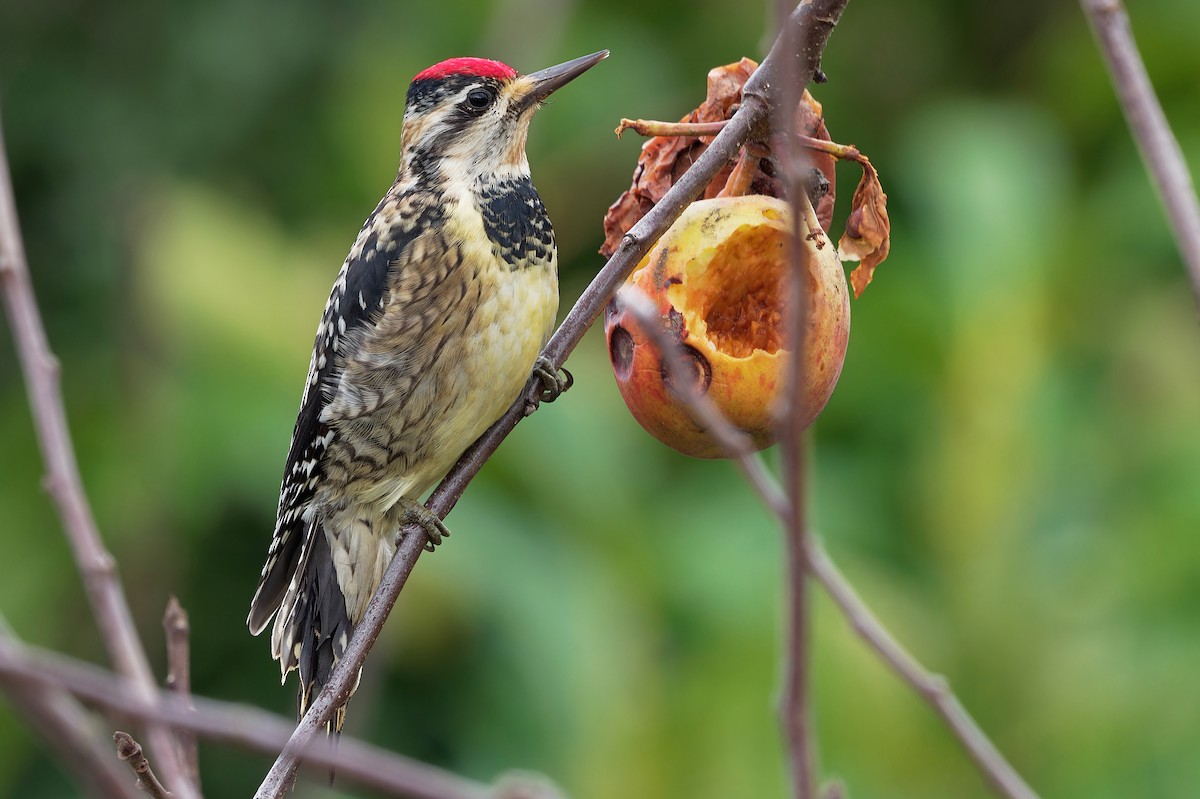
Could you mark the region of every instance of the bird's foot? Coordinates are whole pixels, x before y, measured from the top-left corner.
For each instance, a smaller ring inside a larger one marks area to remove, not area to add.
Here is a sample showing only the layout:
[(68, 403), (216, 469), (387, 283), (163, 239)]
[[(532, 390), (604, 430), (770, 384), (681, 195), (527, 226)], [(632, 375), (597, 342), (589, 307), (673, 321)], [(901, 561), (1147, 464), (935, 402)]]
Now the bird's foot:
[(401, 526), (414, 523), (420, 526), (429, 538), (425, 545), (425, 549), (431, 552), (442, 542), (443, 538), (450, 536), (451, 532), (437, 515), (423, 504), (413, 498), (401, 498), (399, 504), (401, 512), (400, 521)]
[(546, 356), (539, 356), (535, 364), (533, 372), (534, 376), (542, 382), (542, 389), (540, 401), (548, 403), (553, 402), (573, 385), (573, 376), (568, 370), (560, 367), (556, 368), (552, 362)]

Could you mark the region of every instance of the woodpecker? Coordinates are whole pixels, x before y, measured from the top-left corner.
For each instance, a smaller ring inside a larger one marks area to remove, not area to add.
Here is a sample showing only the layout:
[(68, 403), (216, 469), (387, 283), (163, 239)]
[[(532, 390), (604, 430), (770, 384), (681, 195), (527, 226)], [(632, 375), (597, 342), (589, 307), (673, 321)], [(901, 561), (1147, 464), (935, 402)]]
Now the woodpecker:
[[(401, 163), (394, 183), (365, 222), (337, 276), (319, 324), (281, 486), (276, 526), (246, 624), (256, 636), (275, 618), (270, 647), (285, 680), (292, 670), (299, 670), (298, 707), (302, 716), (338, 662), (397, 548), (402, 524), (418, 522), (435, 546), (448, 532), (439, 518), (420, 503), (420, 497), (446, 474), (467, 447), (507, 410), (535, 374), (553, 391), (563, 387), (538, 357), (551, 332), (558, 306), (557, 255), (552, 227), (531, 178), (525, 148), (529, 120), (548, 95), (608, 56), (605, 50), (524, 76), (501, 62), (478, 58), (450, 58), (417, 74), (408, 88), (403, 122)], [(345, 707), (337, 712), (332, 731), (341, 732)]]

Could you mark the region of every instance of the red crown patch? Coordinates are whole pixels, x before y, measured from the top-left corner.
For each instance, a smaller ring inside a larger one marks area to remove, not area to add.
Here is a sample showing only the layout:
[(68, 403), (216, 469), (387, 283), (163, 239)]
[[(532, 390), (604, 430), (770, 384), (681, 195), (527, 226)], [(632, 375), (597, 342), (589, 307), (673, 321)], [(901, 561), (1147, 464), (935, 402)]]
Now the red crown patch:
[(499, 61), (473, 57), (459, 57), (446, 60), (432, 66), (422, 71), (415, 76), (414, 81), (441, 78), (450, 75), (460, 74), (494, 78), (503, 80), (515, 77), (517, 73), (515, 69)]

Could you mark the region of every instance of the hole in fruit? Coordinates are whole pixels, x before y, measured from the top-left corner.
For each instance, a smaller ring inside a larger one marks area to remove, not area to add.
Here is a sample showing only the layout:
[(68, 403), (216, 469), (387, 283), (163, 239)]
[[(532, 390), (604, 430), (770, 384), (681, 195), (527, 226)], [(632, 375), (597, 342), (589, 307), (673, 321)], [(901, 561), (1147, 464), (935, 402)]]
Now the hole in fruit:
[[(690, 345), (682, 345), (681, 350), (681, 359), (688, 373), (687, 378), (701, 395), (707, 392), (712, 381), (712, 367), (707, 358), (694, 347)], [(670, 389), (674, 389), (675, 383), (665, 361), (660, 364), (660, 375), (665, 385)]]
[(626, 380), (630, 375), (632, 369), (634, 353), (634, 342), (630, 333), (623, 326), (617, 325), (612, 328), (609, 338), (610, 359), (617, 377), (621, 380)]
[(784, 346), (783, 313), (783, 282), (787, 257), (787, 236), (785, 232), (766, 225), (745, 226), (736, 229), (717, 247), (705, 272), (689, 279), (691, 294), (689, 305), (703, 318), (707, 328), (707, 337), (720, 352), (735, 358), (746, 358), (758, 349), (773, 354)]

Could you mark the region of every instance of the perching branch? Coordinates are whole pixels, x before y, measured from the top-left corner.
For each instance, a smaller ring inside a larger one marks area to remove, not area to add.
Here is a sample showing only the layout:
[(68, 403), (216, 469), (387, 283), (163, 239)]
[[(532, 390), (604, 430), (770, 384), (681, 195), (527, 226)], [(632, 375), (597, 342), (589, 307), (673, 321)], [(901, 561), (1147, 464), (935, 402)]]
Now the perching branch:
[(1149, 78), (1132, 33), (1129, 17), (1121, 0), (1081, 0), (1082, 7), (1089, 20), (1101, 51), (1105, 59), (1119, 100), (1146, 167), (1162, 201), (1189, 274), (1196, 302), (1200, 305), (1200, 204), (1179, 144), (1172, 132)]
[[(159, 691), (151, 701), (130, 687), (128, 681), (102, 669), (60, 655), (24, 645), (0, 631), (0, 678), (43, 689), (64, 690), (115, 718), (154, 722), (248, 750), (274, 755), (287, 743), (293, 728), (292, 721), (255, 707), (194, 696), (187, 700), (169, 691)], [(387, 751), (343, 735), (336, 750), (322, 740), (311, 741), (303, 756), (307, 764), (322, 769), (336, 767), (339, 780), (410, 799), (491, 799), (491, 787)], [(111, 794), (113, 798), (129, 799), (127, 794)]]
[[(70, 544), (104, 643), (116, 670), (131, 680), (141, 695), (149, 699), (157, 694), (156, 684), (116, 571), (115, 561), (103, 544), (81, 481), (59, 385), (59, 364), (49, 347), (31, 283), (17, 215), (2, 132), (0, 128), (0, 289), (24, 374), (39, 443), (46, 466), (45, 487), (53, 499)], [(157, 762), (179, 799), (195, 799), (196, 793), (187, 781), (169, 730), (154, 724), (146, 730)]]
[[(561, 366), (616, 290), (651, 246), (756, 130), (764, 125), (778, 100), (781, 74), (805, 61), (795, 54), (781, 54), (776, 45), (747, 82), (742, 105), (704, 153), (647, 215), (627, 232), (618, 248), (581, 296), (542, 352), (554, 366)], [(297, 751), (319, 731), (348, 698), (352, 684), (428, 539), (418, 526), (406, 527), (403, 539), (332, 677), (298, 724), (292, 739), (270, 770), (255, 796), (259, 799), (283, 797), (298, 766)], [(536, 406), (541, 384), (531, 383), (521, 398), (463, 456), (431, 496), (427, 506), (443, 519), (461, 496), (467, 485), (525, 414), (528, 405)], [(824, 23), (834, 11), (843, 8), (847, 0), (813, 0), (797, 7), (788, 24), (797, 31), (805, 58), (816, 65), (832, 27)]]

